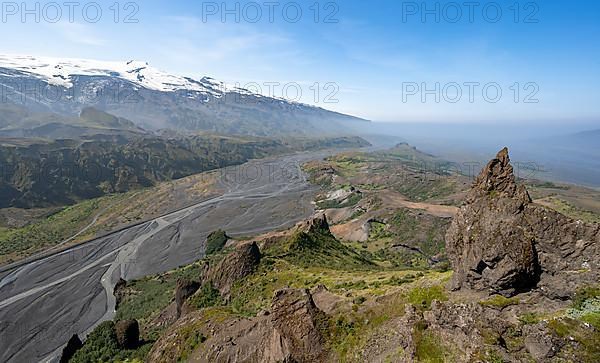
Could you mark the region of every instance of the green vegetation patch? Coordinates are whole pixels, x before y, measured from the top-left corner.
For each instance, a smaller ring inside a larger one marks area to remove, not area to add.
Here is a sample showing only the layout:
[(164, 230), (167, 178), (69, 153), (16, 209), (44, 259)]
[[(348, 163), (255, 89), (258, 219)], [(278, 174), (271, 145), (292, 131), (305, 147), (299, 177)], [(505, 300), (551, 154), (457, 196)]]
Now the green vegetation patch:
[[(449, 220), (428, 215), (421, 215), (406, 209), (400, 209), (386, 219), (387, 223), (385, 228), (378, 222), (372, 223), (369, 245), (369, 250), (373, 252), (375, 258), (382, 261), (387, 261), (396, 268), (428, 269), (433, 261), (439, 263), (445, 261), (445, 245), (444, 236)], [(449, 268), (447, 263), (439, 267), (443, 270)], [(396, 246), (394, 249), (389, 246)]]
[(355, 154), (353, 155), (343, 155), (335, 156), (329, 159), (330, 161), (334, 162), (336, 168), (342, 176), (348, 177), (356, 175), (361, 168), (364, 167), (366, 160), (364, 156), (360, 154)]
[(591, 325), (598, 331), (600, 332), (600, 289), (596, 286), (591, 286), (580, 289), (576, 294), (571, 307), (566, 314), (569, 317)]
[(565, 190), (569, 190), (570, 188), (569, 186), (565, 185), (559, 185), (549, 181), (532, 181), (527, 183), (528, 186), (536, 188), (548, 189)]
[(506, 307), (514, 305), (519, 305), (520, 301), (517, 297), (507, 298), (500, 295), (496, 295), (486, 300), (480, 301), (479, 304), (483, 306), (497, 308), (502, 309)]
[(415, 357), (418, 362), (437, 363), (446, 363), (451, 356), (450, 351), (436, 334), (428, 330), (421, 324), (417, 323), (413, 331), (413, 336), (415, 347)]
[(371, 269), (376, 267), (376, 265), (351, 248), (336, 240), (334, 236), (329, 233), (317, 233), (311, 234), (301, 231), (297, 231), (290, 239), (287, 244), (287, 250), (283, 258), (292, 263), (305, 268), (312, 267), (324, 267), (343, 270), (362, 269)]
[(173, 299), (177, 281), (178, 279), (199, 280), (201, 273), (201, 263), (196, 263), (161, 275), (147, 277), (127, 283), (127, 289), (129, 293), (119, 305), (115, 319), (120, 320), (135, 319), (141, 322), (147, 321), (169, 305)]
[[(98, 212), (103, 208), (109, 205), (118, 196), (110, 196), (86, 201), (67, 207), (43, 220), (17, 229), (3, 229), (0, 233), (0, 256), (11, 256), (15, 259), (47, 247), (53, 246), (75, 235), (90, 223)], [(4, 261), (0, 257), (0, 263), (9, 261)]]
[(218, 290), (214, 288), (211, 284), (205, 284), (187, 301), (191, 306), (197, 309), (212, 307), (222, 305), (222, 299)]
[(339, 209), (343, 208), (352, 207), (358, 204), (362, 199), (362, 193), (355, 192), (346, 198), (342, 200), (325, 200), (317, 202), (317, 207), (322, 210), (327, 209)]
[(385, 223), (378, 221), (370, 221), (369, 226), (369, 238), (373, 240), (374, 240), (391, 237), (392, 235), (388, 230), (387, 226)]
[(541, 321), (541, 319), (537, 314), (532, 312), (529, 312), (519, 316), (519, 320), (522, 324), (527, 325), (531, 325), (536, 324)]
[(593, 327), (587, 326), (585, 322), (569, 318), (558, 318), (550, 321), (548, 325), (557, 335), (564, 339), (571, 341), (575, 341), (578, 345), (574, 348), (572, 347), (562, 348), (576, 357), (576, 362), (591, 363), (595, 363), (600, 361), (600, 343), (600, 330)]
[(399, 210), (391, 219), (390, 223), (395, 234), (400, 241), (408, 243), (415, 240), (419, 240), (419, 247), (423, 253), (429, 256), (433, 256), (442, 253), (445, 249), (444, 235), (449, 222), (448, 220), (436, 217), (420, 218), (406, 209)]
[(589, 286), (580, 289), (576, 292), (575, 296), (572, 302), (572, 308), (574, 309), (581, 310), (586, 302), (590, 300), (600, 300), (600, 286)]
[(102, 323), (92, 331), (85, 342), (84, 346), (71, 358), (70, 363), (108, 362), (116, 362), (130, 360), (142, 361), (152, 347), (152, 343), (144, 343), (136, 349), (128, 350), (124, 350), (119, 347), (115, 331), (115, 323), (112, 321), (107, 321)]
[(417, 202), (427, 201), (431, 199), (446, 197), (453, 194), (457, 191), (457, 185), (453, 180), (446, 178), (438, 177), (429, 179), (425, 176), (421, 179), (408, 179), (394, 186), (394, 189), (411, 200)]
[(341, 361), (344, 361), (349, 352), (359, 345), (364, 338), (363, 331), (364, 333), (365, 328), (364, 324), (358, 319), (354, 317), (345, 315), (341, 315), (336, 318), (330, 319), (329, 332), (330, 343), (338, 355), (342, 358)]
[(600, 223), (600, 214), (578, 208), (574, 206), (566, 201), (558, 198), (553, 197), (548, 199), (551, 203), (551, 208), (564, 215), (568, 217), (588, 223)]
[(407, 297), (408, 302), (416, 307), (421, 310), (430, 310), (432, 301), (436, 300), (441, 301), (445, 301), (449, 300), (443, 287), (438, 285), (428, 287), (416, 287), (408, 292)]
[(206, 255), (211, 255), (222, 250), (225, 246), (229, 238), (224, 230), (218, 230), (213, 232), (207, 237), (206, 242)]

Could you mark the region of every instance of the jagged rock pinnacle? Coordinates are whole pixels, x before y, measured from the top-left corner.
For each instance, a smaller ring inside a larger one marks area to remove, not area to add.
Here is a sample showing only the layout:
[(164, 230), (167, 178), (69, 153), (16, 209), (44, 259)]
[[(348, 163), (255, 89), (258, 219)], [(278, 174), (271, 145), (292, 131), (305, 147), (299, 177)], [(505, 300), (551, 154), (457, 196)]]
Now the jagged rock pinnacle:
[(531, 236), (520, 228), (522, 212), (531, 200), (524, 186), (517, 186), (507, 148), (503, 148), (485, 167), (475, 181), (468, 195), (466, 204), (455, 217), (446, 235), (446, 246), (449, 257), (453, 263), (455, 270), (453, 281), (455, 289), (464, 286), (480, 290), (486, 289), (511, 294), (516, 290), (533, 285), (537, 282), (539, 272), (537, 258)]
[[(507, 147), (498, 153), (481, 172), (468, 195), (467, 201), (454, 218), (446, 234), (446, 250), (453, 266), (454, 272), (452, 284), (454, 289), (467, 288), (511, 295), (521, 291), (537, 287), (550, 296), (567, 299), (578, 285), (597, 281), (600, 274), (600, 264), (588, 262), (600, 253), (600, 227), (596, 224), (585, 224), (533, 203), (524, 185), (518, 185), (510, 161)], [(587, 273), (573, 274), (568, 272), (582, 269), (584, 265)]]
[(321, 234), (331, 234), (330, 230), (326, 215), (323, 213), (317, 215), (310, 219), (299, 223), (296, 225), (297, 230), (310, 234), (320, 233)]
[(484, 195), (489, 195), (494, 196), (501, 195), (510, 198), (516, 198), (525, 204), (530, 203), (531, 199), (524, 187), (517, 185), (513, 167), (510, 162), (509, 151), (507, 146), (497, 153), (496, 157), (489, 162), (476, 179), (466, 202), (471, 203)]

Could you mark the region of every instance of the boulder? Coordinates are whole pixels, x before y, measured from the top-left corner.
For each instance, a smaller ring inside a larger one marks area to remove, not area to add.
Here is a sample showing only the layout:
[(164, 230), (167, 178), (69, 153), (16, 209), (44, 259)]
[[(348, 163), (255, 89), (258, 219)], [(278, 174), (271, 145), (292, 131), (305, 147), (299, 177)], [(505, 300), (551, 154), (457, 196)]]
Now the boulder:
[(236, 247), (235, 250), (226, 256), (217, 264), (209, 268), (202, 276), (202, 284), (206, 283), (210, 283), (214, 288), (218, 290), (225, 299), (228, 299), (233, 285), (237, 281), (253, 273), (256, 269), (260, 262), (261, 254), (257, 244), (253, 242), (242, 244)]
[(524, 344), (526, 349), (536, 361), (546, 361), (555, 356), (557, 352), (561, 349), (564, 344), (564, 342), (549, 331), (547, 324), (548, 323), (543, 322), (535, 324), (523, 326)]
[(115, 327), (115, 332), (118, 344), (121, 348), (128, 349), (135, 349), (139, 344), (139, 325), (137, 320), (125, 320), (116, 322)]

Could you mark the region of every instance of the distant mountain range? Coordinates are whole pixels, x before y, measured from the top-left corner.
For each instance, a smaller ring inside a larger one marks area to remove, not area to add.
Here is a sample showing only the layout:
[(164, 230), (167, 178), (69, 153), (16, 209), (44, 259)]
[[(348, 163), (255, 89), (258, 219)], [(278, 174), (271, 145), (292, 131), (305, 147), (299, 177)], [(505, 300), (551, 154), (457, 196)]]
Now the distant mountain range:
[(23, 56), (0, 56), (0, 133), (6, 135), (40, 134), (40, 126), (51, 135), (59, 136), (63, 130), (69, 134), (82, 126), (80, 112), (89, 107), (132, 121), (126, 128), (130, 132), (138, 132), (137, 127), (151, 131), (169, 129), (185, 132), (207, 131), (228, 134), (237, 134), (259, 136), (303, 136), (331, 134), (352, 134), (355, 126), (365, 125), (366, 120), (312, 106), (283, 99), (263, 96), (245, 89), (230, 87), (209, 77), (196, 79), (169, 74), (150, 67), (148, 63), (135, 61), (115, 62)]

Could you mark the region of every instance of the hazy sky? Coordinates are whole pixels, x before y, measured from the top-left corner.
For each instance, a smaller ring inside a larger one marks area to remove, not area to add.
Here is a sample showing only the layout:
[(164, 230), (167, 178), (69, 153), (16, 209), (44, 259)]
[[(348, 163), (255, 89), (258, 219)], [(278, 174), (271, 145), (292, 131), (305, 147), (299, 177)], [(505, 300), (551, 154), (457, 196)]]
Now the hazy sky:
[(143, 59), (153, 66), (173, 73), (195, 77), (208, 76), (254, 89), (259, 85), (262, 93), (297, 99), (298, 84), (302, 90), (301, 101), (379, 121), (506, 121), (600, 120), (600, 4), (596, 1), (439, 1), (428, 1), (423, 8), (422, 1), (287, 1), (197, 2), (146, 0), (135, 2), (55, 2), (28, 2), (25, 10), (20, 3), (2, 2), (0, 53), (8, 53), (115, 60)]

